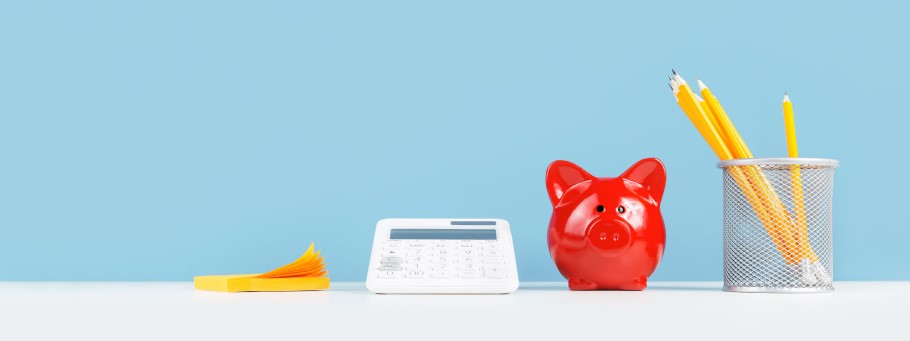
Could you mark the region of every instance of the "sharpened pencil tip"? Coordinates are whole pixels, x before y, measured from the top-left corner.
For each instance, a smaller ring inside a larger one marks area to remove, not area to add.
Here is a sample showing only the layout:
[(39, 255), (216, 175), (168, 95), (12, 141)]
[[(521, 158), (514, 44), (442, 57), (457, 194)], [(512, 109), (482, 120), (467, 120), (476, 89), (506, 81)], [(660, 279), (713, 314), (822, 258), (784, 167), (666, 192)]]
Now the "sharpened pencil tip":
[(687, 83), (679, 74), (674, 72), (674, 74), (672, 78), (674, 79), (679, 86), (686, 85)]
[(787, 93), (785, 91), (785, 95), (783, 101), (784, 103), (789, 102), (790, 102), (790, 99)]
[(697, 84), (699, 88), (699, 91), (701, 91), (707, 88), (707, 86), (699, 79), (697, 79)]
[(676, 71), (674, 71), (676, 70), (671, 68), (671, 70), (674, 75), (678, 75)]

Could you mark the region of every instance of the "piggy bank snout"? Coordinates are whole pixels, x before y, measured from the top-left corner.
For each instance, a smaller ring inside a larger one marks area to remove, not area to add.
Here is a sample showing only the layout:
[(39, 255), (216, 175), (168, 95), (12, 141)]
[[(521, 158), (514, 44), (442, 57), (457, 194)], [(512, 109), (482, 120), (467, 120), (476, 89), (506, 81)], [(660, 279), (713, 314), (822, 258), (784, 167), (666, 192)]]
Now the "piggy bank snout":
[(630, 245), (632, 240), (632, 233), (631, 228), (626, 222), (619, 220), (612, 219), (610, 220), (595, 220), (589, 226), (587, 234), (587, 238), (591, 246), (596, 250), (602, 253), (613, 255), (621, 253), (627, 249)]

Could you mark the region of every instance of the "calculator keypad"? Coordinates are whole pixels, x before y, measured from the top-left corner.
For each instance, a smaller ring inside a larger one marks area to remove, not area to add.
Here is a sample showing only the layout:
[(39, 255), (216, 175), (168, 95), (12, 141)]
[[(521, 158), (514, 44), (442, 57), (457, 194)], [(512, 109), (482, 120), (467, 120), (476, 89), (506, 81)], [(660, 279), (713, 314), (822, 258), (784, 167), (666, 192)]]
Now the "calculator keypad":
[(388, 240), (383, 244), (378, 275), (379, 279), (449, 279), (453, 278), (462, 279), (506, 279), (505, 259), (496, 240)]

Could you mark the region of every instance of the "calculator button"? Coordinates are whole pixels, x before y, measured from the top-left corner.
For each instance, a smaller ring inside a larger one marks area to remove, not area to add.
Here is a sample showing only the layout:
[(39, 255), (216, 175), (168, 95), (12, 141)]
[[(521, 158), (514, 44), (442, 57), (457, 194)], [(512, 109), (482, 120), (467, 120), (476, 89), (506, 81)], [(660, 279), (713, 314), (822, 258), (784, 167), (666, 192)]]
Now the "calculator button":
[(433, 263), (448, 263), (452, 260), (450, 258), (446, 257), (431, 257), (430, 260)]
[(439, 263), (437, 264), (433, 264), (432, 267), (433, 270), (440, 270), (438, 271), (444, 270), (448, 270), (453, 267), (450, 264), (446, 263)]
[(393, 279), (400, 278), (401, 276), (401, 272), (397, 271), (383, 271), (378, 273), (378, 278), (385, 279)]
[(454, 255), (454, 253), (446, 249), (441, 249), (443, 250), (435, 250), (430, 254), (433, 256), (445, 256)]
[(483, 255), (485, 257), (500, 257), (501, 255), (501, 253), (497, 251), (489, 250), (484, 250)]
[(461, 257), (465, 257), (472, 256), (476, 255), (476, 252), (474, 250), (468, 249), (462, 249), (464, 250), (460, 250), (457, 252), (457, 256)]
[(413, 279), (422, 279), (426, 278), (426, 274), (425, 271), (421, 270), (415, 270), (411, 271), (407, 271), (406, 278)]
[(474, 270), (478, 268), (478, 266), (474, 264), (468, 263), (464, 264), (459, 264), (457, 267), (458, 270)]
[(426, 257), (408, 257), (407, 259), (407, 263), (416, 263), (423, 262), (429, 258)]
[(380, 272), (381, 271), (393, 271), (402, 270), (402, 266), (399, 264), (384, 264), (379, 267)]
[(504, 272), (505, 270), (504, 266), (498, 265), (485, 265), (483, 268), (485, 272)]
[(459, 263), (473, 263), (477, 262), (477, 258), (473, 257), (460, 257), (455, 260)]
[(484, 258), (483, 259), (483, 263), (488, 264), (504, 264), (504, 260), (500, 257), (486, 257)]
[(381, 259), (381, 264), (386, 264), (395, 263), (395, 264), (403, 262), (403, 258), (399, 256), (386, 256)]
[(446, 279), (450, 278), (450, 276), (449, 272), (445, 271), (435, 271), (434, 273), (433, 271), (432, 277), (438, 279)]
[(419, 248), (423, 248), (427, 245), (421, 242), (412, 242), (406, 244), (407, 247), (412, 249)]
[(422, 249), (410, 249), (409, 251), (408, 249), (407, 255), (410, 257), (415, 257), (429, 255), (429, 254), (426, 250)]
[(421, 269), (428, 268), (429, 266), (429, 264), (425, 262), (420, 262), (418, 263), (407, 263), (405, 267), (406, 267), (407, 270), (417, 269)]
[(503, 271), (494, 271), (486, 269), (484, 271), (484, 277), (490, 279), (500, 279), (505, 278), (505, 272)]
[(404, 253), (394, 252), (384, 252), (382, 255), (382, 257), (392, 257), (392, 256), (404, 258)]
[(458, 277), (464, 279), (472, 279), (477, 278), (477, 272), (475, 271), (461, 271), (460, 273), (459, 271)]

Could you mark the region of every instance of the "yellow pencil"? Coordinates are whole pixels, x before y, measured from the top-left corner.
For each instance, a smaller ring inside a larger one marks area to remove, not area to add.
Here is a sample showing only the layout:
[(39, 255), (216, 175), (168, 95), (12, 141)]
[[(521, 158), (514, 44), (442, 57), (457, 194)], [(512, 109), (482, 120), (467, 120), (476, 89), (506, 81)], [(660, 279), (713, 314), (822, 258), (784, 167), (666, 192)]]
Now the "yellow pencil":
[(699, 86), (699, 90), (708, 106), (716, 117), (717, 121), (727, 137), (729, 145), (733, 146), (732, 151), (734, 154), (734, 158), (752, 158), (752, 154), (717, 99), (706, 85), (699, 79), (697, 82)]
[(732, 158), (732, 154), (721, 138), (715, 126), (712, 125), (708, 116), (704, 109), (699, 103), (697, 96), (693, 93), (684, 79), (673, 71), (674, 75), (671, 81), (671, 86), (678, 103), (702, 136), (719, 158), (723, 160), (727, 160)]
[[(791, 174), (795, 213), (791, 213), (759, 166), (737, 166), (728, 168), (729, 173), (746, 198), (782, 256), (786, 263), (801, 271), (801, 281), (808, 285), (832, 282), (830, 277), (809, 243), (806, 219), (806, 214), (800, 170), (798, 164), (791, 167)], [(674, 71), (670, 82), (670, 86), (678, 103), (702, 136), (722, 161), (737, 158), (753, 158), (752, 154), (716, 98), (702, 81), (698, 80), (699, 90), (704, 99), (695, 94), (684, 80)], [(787, 96), (784, 103), (785, 117), (787, 121), (788, 150), (791, 157), (798, 157), (795, 139), (795, 126), (792, 121), (792, 107)]]
[(782, 104), (783, 108), (787, 144), (788, 152), (788, 156), (792, 158), (798, 158), (798, 150), (796, 134), (792, 104), (786, 91)]
[[(789, 265), (798, 262), (791, 229), (789, 227), (789, 217), (783, 208), (782, 203), (775, 205), (774, 199), (779, 199), (756, 166), (746, 166), (742, 167), (731, 167), (730, 172), (731, 176), (737, 184), (771, 237), (782, 256)], [(671, 79), (670, 86), (674, 93), (680, 106), (721, 160), (729, 160), (734, 158), (734, 154), (729, 151), (736, 149), (746, 150), (744, 142), (740, 148), (733, 147), (742, 139), (733, 135), (735, 128), (725, 131), (723, 122), (729, 122), (729, 118), (717, 117), (714, 112), (704, 101), (692, 92), (683, 78), (674, 71), (674, 75)], [(730, 136), (731, 146), (727, 146), (722, 135)]]
[[(790, 165), (791, 179), (791, 187), (794, 204), (795, 227), (794, 234), (801, 257), (808, 259), (813, 262), (817, 261), (818, 257), (812, 251), (808, 238), (807, 221), (800, 167), (799, 165)], [(795, 125), (792, 104), (786, 91), (782, 102), (788, 153), (788, 157), (794, 158), (798, 158), (798, 150)]]

